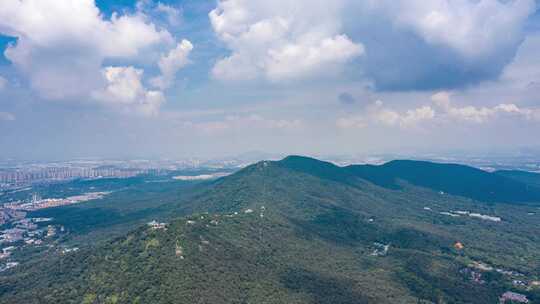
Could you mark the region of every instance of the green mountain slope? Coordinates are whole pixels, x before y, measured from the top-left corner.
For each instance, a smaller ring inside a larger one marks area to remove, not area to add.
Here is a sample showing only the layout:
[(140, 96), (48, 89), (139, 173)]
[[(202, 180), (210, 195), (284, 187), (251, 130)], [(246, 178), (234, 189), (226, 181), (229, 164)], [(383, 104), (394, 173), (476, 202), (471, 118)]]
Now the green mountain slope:
[[(230, 176), (211, 183), (189, 201), (171, 205), (171, 214), (195, 214), (171, 221), (165, 230), (145, 226), (96, 248), (85, 248), (76, 253), (64, 254), (52, 251), (42, 260), (24, 265), (0, 277), (0, 302), (7, 303), (341, 303), (496, 303), (499, 295), (509, 289), (513, 290), (512, 277), (493, 272), (483, 272), (481, 284), (471, 280), (465, 269), (475, 261), (522, 273), (525, 279), (532, 280), (540, 276), (540, 221), (538, 217), (527, 215), (536, 207), (507, 204), (483, 204), (416, 185), (410, 181), (389, 187), (366, 181), (353, 167), (341, 168), (312, 159), (291, 157), (279, 162), (261, 162)], [(461, 210), (502, 217), (502, 221), (497, 222), (465, 216), (450, 216), (440, 213)], [(532, 300), (540, 300), (536, 290), (516, 290), (525, 293)], [(453, 248), (457, 241), (465, 245), (463, 251)]]
[[(329, 163), (301, 156), (290, 156), (280, 162), (284, 167), (310, 174), (323, 178), (346, 183), (354, 184), (357, 179), (363, 179), (380, 186), (391, 189), (400, 189), (400, 181), (409, 183), (416, 186), (428, 188), (437, 191), (442, 191), (450, 194), (467, 197), (476, 200), (490, 202), (511, 202), (515, 203), (540, 202), (540, 188), (537, 174), (518, 171), (492, 173), (464, 165), (435, 163), (423, 161), (401, 160), (392, 161), (379, 166), (369, 165), (353, 165), (341, 168)], [(519, 179), (518, 177), (528, 176), (527, 180), (523, 178)]]
[(540, 187), (540, 174), (538, 173), (529, 172), (516, 170), (501, 170), (495, 172), (496, 174), (515, 179), (516, 180), (529, 185), (537, 187)]

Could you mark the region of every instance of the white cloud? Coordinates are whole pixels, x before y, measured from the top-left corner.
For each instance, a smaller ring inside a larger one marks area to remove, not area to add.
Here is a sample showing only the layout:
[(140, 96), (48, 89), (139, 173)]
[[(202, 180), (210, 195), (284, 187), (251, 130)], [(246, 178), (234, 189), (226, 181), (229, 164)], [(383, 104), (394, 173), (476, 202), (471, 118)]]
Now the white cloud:
[(381, 110), (374, 113), (374, 117), (377, 122), (380, 122), (386, 125), (393, 126), (398, 125), (401, 118), (400, 114), (395, 111), (386, 109)]
[(358, 63), (359, 72), (375, 82), (378, 88), (389, 89), (418, 88), (422, 89), (449, 88), (483, 80), (496, 78), (514, 54), (524, 37), (524, 25), (528, 17), (535, 12), (535, 0), (435, 0), (426, 2), (422, 0), (360, 0), (312, 1), (220, 0), (209, 16), (215, 33), (230, 51), (230, 55), (217, 61), (212, 71), (213, 77), (223, 80), (265, 80), (275, 82), (329, 75), (336, 76), (344, 64), (364, 54), (366, 59)]
[(540, 108), (521, 107), (513, 103), (500, 103), (491, 107), (485, 106), (474, 106), (470, 105), (458, 106), (453, 105), (451, 100), (452, 92), (441, 91), (431, 95), (432, 105), (424, 105), (411, 109), (400, 111), (386, 106), (379, 100), (365, 108), (363, 113), (338, 118), (336, 121), (336, 127), (343, 129), (359, 129), (379, 125), (409, 129), (421, 127), (426, 123), (437, 124), (435, 125), (462, 123), (482, 124), (504, 118), (511, 119), (516, 119), (524, 121), (540, 121)]
[(399, 112), (395, 110), (384, 107), (383, 102), (378, 100), (366, 108), (366, 113), (362, 115), (356, 115), (338, 118), (336, 124), (338, 128), (345, 129), (354, 129), (365, 128), (371, 125), (375, 125), (380, 124), (391, 127), (397, 127), (405, 129), (414, 128), (425, 122), (435, 119), (436, 114), (434, 109), (429, 106), (423, 106), (403, 112)]
[(435, 116), (435, 112), (430, 106), (424, 106), (416, 109), (408, 110), (403, 114), (390, 110), (382, 110), (375, 115), (377, 121), (390, 126), (399, 126), (403, 128), (414, 127), (419, 123), (423, 121), (427, 121), (433, 119)]
[(216, 9), (212, 10), (209, 15), (214, 30), (218, 37), (232, 51), (231, 55), (218, 61), (212, 71), (214, 77), (223, 80), (247, 80), (262, 79), (274, 82), (314, 77), (338, 73), (342, 64), (364, 53), (362, 44), (355, 43), (342, 33), (339, 17), (343, 1), (287, 1), (283, 0), (267, 1), (227, 0), (218, 2)]
[(436, 93), (431, 96), (431, 100), (437, 105), (441, 107), (445, 108), (449, 107), (451, 100), (451, 93), (446, 91), (441, 91)]
[(184, 39), (178, 44), (176, 48), (172, 49), (169, 53), (161, 57), (158, 63), (159, 68), (161, 72), (161, 75), (157, 77), (152, 79), (151, 82), (154, 86), (159, 88), (163, 90), (171, 86), (174, 80), (177, 71), (189, 63), (189, 55), (193, 49), (193, 46), (190, 41)]
[(180, 24), (182, 17), (182, 12), (181, 10), (176, 8), (169, 5), (164, 4), (160, 2), (159, 1), (155, 11), (165, 14), (167, 18), (169, 24), (176, 26)]
[(432, 120), (435, 116), (435, 111), (429, 106), (423, 106), (412, 110), (408, 110), (404, 113), (400, 113), (392, 110), (384, 109), (377, 111), (374, 115), (375, 120), (383, 124), (390, 126), (399, 126), (403, 128), (407, 128), (416, 126), (420, 122)]
[(453, 106), (451, 100), (451, 93), (442, 91), (435, 94), (431, 98), (434, 103), (441, 109), (443, 114), (454, 120), (458, 120), (479, 123), (484, 123), (489, 121), (502, 115), (514, 115), (529, 120), (533, 119), (534, 120), (540, 119), (540, 109), (523, 108), (511, 103), (505, 104), (501, 104), (491, 107), (477, 107), (469, 105), (461, 107)]
[(354, 43), (345, 35), (337, 35), (334, 37), (328, 37), (321, 40), (313, 41), (304, 40), (297, 44), (292, 44), (286, 45), (282, 48), (268, 51), (269, 60), (266, 67), (268, 78), (275, 81), (282, 79), (298, 78), (315, 73), (319, 73), (324, 72), (324, 68), (345, 63), (350, 59), (364, 53), (363, 47)]
[(357, 1), (349, 0), (346, 16), (345, 31), (350, 37), (363, 43), (366, 49), (366, 59), (361, 61), (360, 71), (368, 78), (372, 80), (378, 90), (395, 91), (412, 90), (423, 91), (455, 89), (480, 83), (487, 80), (495, 80), (512, 59), (525, 36), (528, 20), (534, 19), (535, 5), (534, 0), (365, 0)]
[(412, 30), (428, 43), (450, 47), (464, 56), (471, 58), (488, 55), (509, 48), (515, 48), (522, 38), (523, 25), (529, 15), (535, 13), (535, 0), (513, 0), (509, 1), (491, 0), (434, 0), (430, 1), (416, 0), (367, 0), (367, 6), (376, 12), (391, 19), (395, 26)]
[(15, 115), (11, 113), (7, 112), (0, 112), (0, 121), (15, 121), (16, 119)]
[(56, 46), (87, 47), (104, 57), (125, 57), (137, 55), (141, 49), (159, 43), (172, 41), (171, 35), (164, 29), (158, 29), (141, 14), (123, 15), (113, 14), (110, 20), (106, 20), (96, 6), (93, 0), (58, 1), (50, 0), (4, 0), (0, 5), (0, 28), (2, 33), (14, 36), (20, 39), (17, 44), (9, 49), (8, 54), (12, 56), (22, 55), (26, 52), (32, 53), (33, 48), (51, 48)]
[[(506, 65), (511, 61), (524, 38), (527, 19), (535, 13), (535, 0), (443, 0), (424, 1), (420, 0), (364, 0), (356, 2), (355, 9), (350, 9), (348, 30), (356, 32), (359, 38), (366, 46), (368, 57), (362, 66), (364, 73), (373, 79), (379, 90), (434, 90), (458, 88), (498, 78)], [(360, 18), (361, 22), (354, 22)]]
[(363, 128), (375, 124), (379, 124), (407, 129), (416, 127), (425, 122), (440, 122), (453, 123), (458, 122), (485, 123), (504, 116), (528, 120), (540, 120), (540, 109), (520, 107), (512, 103), (503, 103), (490, 107), (478, 107), (467, 105), (461, 107), (453, 105), (451, 101), (451, 92), (442, 91), (434, 94), (430, 97), (435, 106), (425, 105), (416, 108), (403, 111), (398, 111), (384, 106), (382, 101), (377, 101), (367, 108), (365, 114), (339, 118), (336, 123), (338, 127), (345, 129), (356, 128)]
[(216, 79), (241, 81), (252, 80), (264, 80), (274, 82), (287, 81), (327, 75), (336, 76), (345, 64), (364, 54), (366, 58), (354, 67), (382, 90), (451, 88), (488, 79), (495, 79), (513, 56), (524, 37), (524, 24), (536, 9), (535, 0), (435, 0), (427, 2), (420, 0), (362, 0), (310, 1), (220, 0), (209, 16), (215, 33), (230, 51), (230, 55), (217, 61), (211, 73)]
[(532, 83), (540, 81), (540, 56), (537, 55), (540, 48), (540, 34), (538, 33), (528, 35), (528, 36), (520, 47), (514, 59), (504, 70), (501, 76), (501, 80), (506, 82), (515, 83), (522, 87), (527, 86)]
[(103, 61), (116, 59), (129, 60), (137, 58), (153, 48), (159, 49), (172, 45), (174, 40), (168, 31), (157, 27), (142, 13), (119, 15), (114, 13), (110, 19), (106, 19), (96, 6), (93, 0), (58, 1), (54, 0), (2, 0), (0, 4), (0, 34), (17, 37), (17, 42), (10, 45), (5, 51), (5, 55), (21, 73), (27, 76), (33, 89), (39, 92), (41, 96), (47, 99), (66, 100), (80, 100), (88, 97), (90, 93), (100, 88), (104, 83), (101, 74)]
[(135, 110), (138, 113), (145, 115), (156, 115), (159, 111), (160, 106), (165, 100), (162, 92), (149, 90), (144, 87), (141, 81), (143, 74), (143, 70), (137, 69), (133, 67), (107, 67), (102, 70), (103, 77), (107, 84), (103, 89), (94, 91), (92, 95), (94, 99), (121, 109), (129, 111)]
[(143, 13), (160, 19), (164, 18), (167, 23), (172, 26), (178, 26), (182, 21), (182, 9), (160, 2), (156, 2), (153, 0), (140, 0), (136, 2), (136, 7), (138, 11)]

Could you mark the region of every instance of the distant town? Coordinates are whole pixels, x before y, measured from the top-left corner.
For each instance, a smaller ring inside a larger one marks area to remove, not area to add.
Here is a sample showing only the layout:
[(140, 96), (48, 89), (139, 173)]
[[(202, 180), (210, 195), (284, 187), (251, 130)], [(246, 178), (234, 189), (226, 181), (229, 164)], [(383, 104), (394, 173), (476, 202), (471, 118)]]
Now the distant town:
[(109, 178), (122, 179), (145, 175), (151, 178), (158, 178), (162, 176), (167, 176), (169, 180), (188, 181), (199, 181), (222, 177), (247, 164), (237, 160), (205, 161), (190, 159), (181, 161), (151, 161), (141, 160), (119, 161), (97, 160), (87, 161), (45, 162), (26, 162), (0, 161), (0, 272), (16, 267), (20, 262), (18, 255), (21, 250), (34, 247), (57, 251), (61, 254), (67, 254), (77, 251), (76, 247), (71, 248), (60, 245), (59, 240), (71, 232), (63, 226), (56, 223), (53, 217), (33, 217), (31, 213), (43, 209), (65, 206), (102, 199), (116, 190), (99, 191), (91, 187), (80, 193), (70, 193), (70, 195), (52, 194), (45, 194), (44, 198), (38, 189), (44, 188), (48, 189), (49, 185), (65, 183), (76, 180), (93, 180)]
[(16, 210), (31, 211), (35, 211), (40, 209), (63, 206), (91, 200), (100, 199), (111, 192), (90, 192), (80, 195), (67, 197), (65, 198), (51, 198), (43, 199), (36, 194), (34, 194), (29, 202), (22, 201), (18, 201), (7, 203), (5, 203), (3, 207), (6, 209)]
[(36, 184), (44, 183), (61, 182), (78, 179), (123, 178), (134, 177), (140, 175), (163, 175), (173, 171), (187, 170), (208, 169), (212, 170), (221, 169), (237, 169), (248, 165), (252, 162), (235, 159), (212, 160), (186, 159), (182, 160), (128, 160), (124, 161), (110, 160), (75, 161), (53, 162), (32, 162), (0, 161), (0, 191), (21, 189)]
[(43, 168), (27, 167), (22, 168), (0, 169), (0, 189), (7, 189), (29, 185), (38, 182), (42, 182), (63, 181), (81, 178), (89, 179), (94, 178), (127, 178), (136, 176), (142, 174), (155, 174), (160, 172), (159, 170), (151, 169), (120, 168), (112, 167), (83, 168), (79, 167), (47, 167)]
[[(65, 227), (51, 224), (54, 218), (31, 217), (27, 217), (28, 212), (42, 209), (69, 205), (103, 198), (111, 192), (90, 192), (79, 195), (62, 198), (49, 198), (43, 199), (38, 194), (34, 193), (30, 199), (5, 203), (0, 208), (0, 227), (7, 228), (0, 231), (0, 272), (17, 266), (18, 262), (11, 258), (13, 252), (23, 246), (38, 246), (51, 245), (46, 242), (56, 239), (57, 235), (66, 233)], [(66, 253), (78, 250), (77, 248), (64, 248), (61, 252)]]

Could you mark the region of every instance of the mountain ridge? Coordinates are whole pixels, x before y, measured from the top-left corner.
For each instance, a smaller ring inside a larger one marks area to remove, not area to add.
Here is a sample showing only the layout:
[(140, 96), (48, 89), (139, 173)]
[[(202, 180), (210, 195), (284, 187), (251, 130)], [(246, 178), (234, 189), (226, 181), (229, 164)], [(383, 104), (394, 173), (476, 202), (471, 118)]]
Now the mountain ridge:
[(413, 185), (427, 188), (484, 202), (506, 202), (517, 203), (540, 202), (540, 187), (496, 172), (489, 172), (465, 165), (446, 163), (436, 163), (427, 161), (407, 160), (393, 160), (381, 165), (352, 165), (340, 167), (328, 162), (320, 161), (313, 158), (298, 156), (289, 156), (276, 163), (292, 169), (320, 177), (347, 183), (354, 183), (353, 178), (359, 178), (385, 188), (397, 190), (401, 188), (399, 182), (401, 180)]

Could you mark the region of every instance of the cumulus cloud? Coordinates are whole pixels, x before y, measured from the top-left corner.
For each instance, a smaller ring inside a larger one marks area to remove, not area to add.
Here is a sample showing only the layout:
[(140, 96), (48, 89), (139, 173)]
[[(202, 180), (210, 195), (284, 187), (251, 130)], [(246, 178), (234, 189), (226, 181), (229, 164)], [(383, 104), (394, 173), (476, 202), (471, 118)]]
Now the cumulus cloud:
[(442, 91), (437, 93), (432, 96), (432, 100), (440, 109), (442, 113), (452, 119), (477, 123), (484, 123), (489, 121), (502, 115), (512, 115), (529, 120), (535, 120), (540, 119), (540, 110), (537, 109), (525, 108), (520, 107), (513, 103), (501, 104), (491, 107), (477, 107), (469, 105), (460, 107), (452, 105), (451, 98), (451, 93)]
[(189, 63), (189, 55), (193, 49), (193, 44), (189, 41), (185, 39), (178, 43), (177, 47), (169, 51), (169, 53), (162, 56), (158, 63), (159, 68), (161, 72), (161, 75), (151, 80), (152, 84), (157, 87), (163, 90), (171, 86), (174, 80), (177, 71)]
[(392, 127), (397, 127), (405, 129), (418, 127), (423, 122), (434, 120), (436, 114), (434, 109), (429, 106), (421, 106), (421, 107), (401, 112), (385, 107), (382, 101), (378, 100), (366, 108), (366, 113), (364, 114), (338, 118), (336, 122), (336, 127), (343, 129), (355, 129), (364, 128), (373, 125), (382, 125)]
[(531, 85), (540, 80), (540, 58), (538, 55), (538, 51), (540, 48), (540, 33), (535, 33), (527, 36), (527, 37), (517, 52), (516, 56), (508, 66), (504, 70), (501, 76), (501, 80), (512, 84), (516, 84), (522, 88)]
[(525, 23), (535, 11), (535, 0), (458, 0), (435, 0), (431, 1), (411, 0), (364, 0), (348, 2), (351, 7), (347, 11), (346, 34), (363, 43), (367, 51), (366, 60), (362, 62), (362, 70), (366, 76), (373, 80), (378, 90), (428, 90), (456, 88), (498, 78), (504, 68), (513, 58), (525, 35)]
[(535, 0), (514, 0), (510, 1), (490, 0), (462, 0), (458, 1), (444, 0), (423, 1), (419, 0), (368, 0), (367, 3), (370, 8), (382, 15), (389, 17), (395, 26), (411, 30), (427, 42), (431, 44), (448, 46), (464, 56), (473, 59), (491, 54), (507, 47), (515, 48), (522, 38), (522, 28), (527, 17), (535, 11)]
[(149, 90), (144, 87), (141, 81), (143, 74), (143, 70), (137, 69), (133, 67), (107, 67), (102, 70), (102, 75), (107, 84), (103, 89), (97, 90), (92, 93), (93, 98), (102, 102), (119, 108), (123, 110), (130, 111), (134, 110), (138, 113), (145, 115), (156, 115), (165, 99), (162, 92)]
[[(96, 6), (93, 0), (58, 1), (54, 0), (5, 0), (0, 2), (0, 34), (16, 37), (16, 42), (11, 44), (5, 51), (5, 56), (23, 74), (28, 77), (31, 87), (45, 99), (66, 100), (80, 100), (86, 98), (105, 84), (104, 92), (110, 89), (110, 79), (102, 79), (102, 65), (105, 60), (132, 60), (152, 49), (166, 48), (175, 41), (167, 30), (156, 26), (141, 12), (121, 15), (113, 13), (111, 19), (106, 19)], [(149, 91), (152, 99), (157, 100), (163, 98), (154, 96), (158, 93)], [(126, 77), (130, 69), (118, 74)], [(131, 93), (137, 96), (141, 94), (141, 90)], [(106, 68), (106, 74), (111, 74), (113, 70)], [(141, 101), (132, 104), (149, 104)], [(119, 103), (126, 103), (126, 99), (122, 99)], [(159, 105), (155, 100), (151, 105)], [(134, 77), (139, 83), (141, 78)]]
[(181, 10), (165, 4), (159, 2), (156, 8), (157, 11), (166, 15), (169, 24), (177, 26), (181, 21), (182, 14)]
[(389, 126), (399, 126), (405, 128), (412, 127), (416, 126), (419, 122), (431, 120), (435, 117), (435, 111), (429, 106), (423, 106), (412, 110), (408, 110), (404, 113), (400, 113), (392, 110), (384, 109), (379, 110), (381, 111), (376, 111), (374, 117), (376, 121)]
[(488, 123), (500, 118), (504, 118), (517, 119), (525, 121), (540, 121), (540, 108), (535, 108), (521, 107), (513, 103), (501, 103), (490, 107), (484, 106), (479, 107), (470, 105), (457, 106), (452, 103), (451, 98), (451, 92), (443, 91), (439, 91), (431, 96), (432, 105), (424, 105), (411, 109), (401, 111), (385, 106), (382, 101), (376, 101), (365, 109), (364, 113), (337, 118), (336, 123), (336, 127), (343, 129), (357, 129), (380, 125), (391, 127), (398, 127), (404, 129), (413, 129), (421, 126), (426, 123), (449, 124), (458, 122), (462, 123), (479, 124)]
[(342, 33), (339, 17), (343, 1), (287, 1), (283, 0), (269, 1), (227, 0), (218, 2), (217, 6), (209, 15), (212, 26), (217, 36), (231, 52), (230, 56), (220, 59), (215, 65), (212, 71), (214, 77), (223, 80), (247, 80), (262, 79), (275, 82), (321, 76), (338, 72), (341, 65), (365, 53), (362, 44), (353, 42), (349, 37)]
[(535, 0), (436, 0), (427, 2), (419, 0), (367, 0), (305, 1), (221, 0), (209, 15), (214, 32), (230, 51), (230, 55), (217, 61), (212, 71), (213, 77), (224, 80), (246, 80), (261, 79), (273, 82), (335, 74), (343, 65), (358, 57), (363, 59), (354, 69), (374, 81), (379, 90), (395, 90), (451, 88), (498, 77), (505, 66), (511, 61), (524, 37), (524, 25), (528, 17), (536, 11)]

